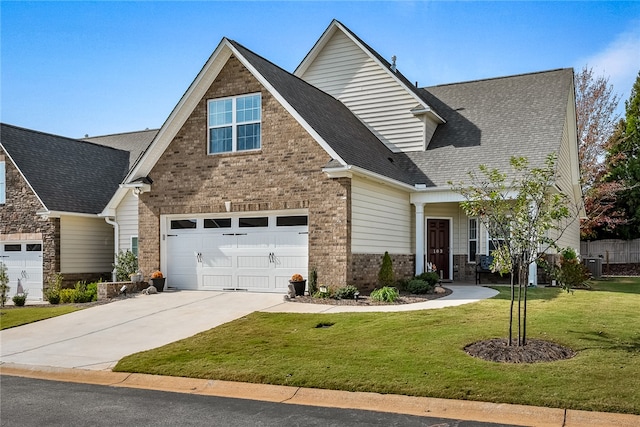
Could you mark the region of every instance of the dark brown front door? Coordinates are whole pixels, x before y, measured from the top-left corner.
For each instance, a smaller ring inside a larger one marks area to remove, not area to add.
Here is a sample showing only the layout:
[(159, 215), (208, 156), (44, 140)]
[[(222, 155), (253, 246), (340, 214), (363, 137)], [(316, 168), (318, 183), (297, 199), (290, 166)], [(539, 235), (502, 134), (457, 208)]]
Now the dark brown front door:
[(449, 257), (450, 245), (449, 224), (449, 220), (445, 219), (427, 219), (427, 262), (429, 262), (436, 265), (438, 274), (442, 274), (442, 279), (449, 279)]

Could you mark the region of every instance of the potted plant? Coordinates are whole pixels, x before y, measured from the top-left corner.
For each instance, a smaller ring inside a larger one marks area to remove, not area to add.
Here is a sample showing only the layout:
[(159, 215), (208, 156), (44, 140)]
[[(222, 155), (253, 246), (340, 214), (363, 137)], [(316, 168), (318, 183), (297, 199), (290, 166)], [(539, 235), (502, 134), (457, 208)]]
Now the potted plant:
[(166, 279), (161, 271), (157, 270), (158, 271), (154, 271), (151, 275), (151, 284), (156, 288), (158, 292), (162, 292), (164, 290), (165, 282)]
[(303, 296), (305, 291), (306, 284), (306, 280), (303, 279), (302, 275), (298, 274), (294, 274), (291, 279), (290, 282), (294, 287), (296, 295), (297, 296)]

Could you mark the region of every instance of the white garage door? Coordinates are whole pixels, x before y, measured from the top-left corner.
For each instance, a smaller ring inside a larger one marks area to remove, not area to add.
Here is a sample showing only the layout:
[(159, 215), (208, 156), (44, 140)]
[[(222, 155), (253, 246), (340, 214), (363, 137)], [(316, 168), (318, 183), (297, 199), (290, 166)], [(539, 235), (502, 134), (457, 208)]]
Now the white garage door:
[(297, 272), (307, 278), (308, 252), (308, 227), (306, 214), (297, 215), (285, 214), (280, 215), (252, 213), (251, 215), (220, 217), (211, 216), (186, 218), (173, 216), (166, 219), (166, 255), (167, 285), (181, 289), (222, 290), (232, 289), (265, 292), (287, 292), (290, 277)]
[(9, 278), (9, 283), (10, 289), (8, 295), (9, 300), (17, 293), (19, 283), (25, 291), (28, 291), (28, 300), (41, 300), (43, 296), (43, 272), (42, 241), (30, 241), (28, 242), (2, 242), (0, 245), (0, 261), (6, 265)]

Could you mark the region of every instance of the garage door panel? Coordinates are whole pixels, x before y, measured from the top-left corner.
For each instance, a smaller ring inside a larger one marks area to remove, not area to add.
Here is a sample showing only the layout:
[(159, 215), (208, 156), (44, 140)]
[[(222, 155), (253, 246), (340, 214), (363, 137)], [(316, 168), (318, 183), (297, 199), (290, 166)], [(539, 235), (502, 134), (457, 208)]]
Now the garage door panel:
[(232, 267), (233, 256), (229, 255), (226, 255), (220, 252), (211, 254), (203, 253), (202, 256), (202, 263), (204, 268), (228, 268)]
[(306, 269), (307, 265), (307, 257), (303, 256), (296, 256), (290, 255), (292, 256), (276, 256), (276, 260), (275, 267), (277, 269)]
[(270, 263), (268, 255), (257, 255), (253, 256), (237, 256), (237, 267), (245, 269), (266, 269), (270, 267)]
[(275, 236), (275, 248), (304, 248), (305, 251), (308, 246), (308, 234), (304, 232), (299, 232), (278, 232)]
[(233, 274), (213, 274), (207, 273), (203, 275), (203, 287), (212, 289), (219, 290), (226, 288), (229, 288), (233, 286)]
[(269, 276), (257, 275), (258, 276), (246, 275), (238, 275), (237, 279), (238, 283), (238, 288), (245, 289), (269, 290)]
[(248, 233), (244, 235), (238, 235), (237, 246), (239, 249), (266, 248), (270, 248), (270, 243), (271, 237), (269, 233), (263, 232), (260, 233), (256, 232), (254, 233)]
[(284, 291), (288, 290), (288, 285), (290, 284), (289, 280), (290, 280), (292, 275), (286, 274), (288, 275), (276, 275), (275, 280), (275, 285), (276, 289)]

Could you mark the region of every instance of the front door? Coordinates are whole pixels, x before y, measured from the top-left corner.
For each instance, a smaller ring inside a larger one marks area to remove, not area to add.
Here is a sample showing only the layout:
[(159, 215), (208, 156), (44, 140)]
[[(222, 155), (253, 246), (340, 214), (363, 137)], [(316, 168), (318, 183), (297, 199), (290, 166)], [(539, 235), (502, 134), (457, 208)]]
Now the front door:
[(442, 278), (446, 280), (450, 279), (449, 274), (449, 254), (450, 248), (449, 219), (427, 219), (427, 262), (435, 265), (438, 273)]

